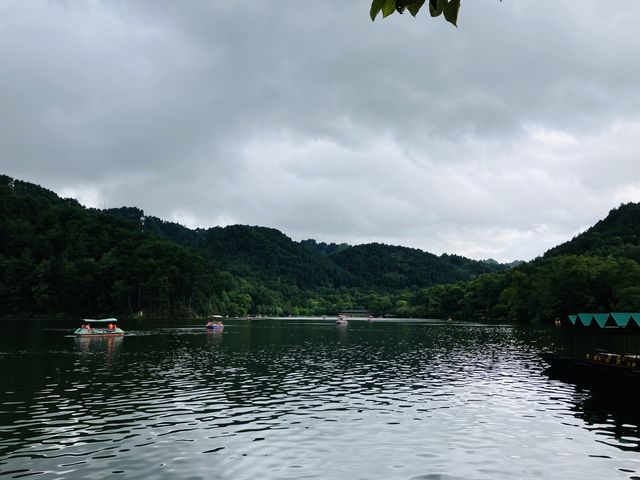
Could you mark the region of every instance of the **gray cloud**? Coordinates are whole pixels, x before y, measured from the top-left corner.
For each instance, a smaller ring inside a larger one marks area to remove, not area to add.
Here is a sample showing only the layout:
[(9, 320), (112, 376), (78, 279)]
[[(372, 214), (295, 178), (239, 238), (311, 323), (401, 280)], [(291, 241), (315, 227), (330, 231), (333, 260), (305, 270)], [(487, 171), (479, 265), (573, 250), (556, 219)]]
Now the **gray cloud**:
[(0, 59), (4, 68), (0, 81), (0, 142), (4, 173), (36, 182), (94, 206), (138, 205), (151, 214), (196, 226), (236, 223), (271, 225), (294, 237), (341, 242), (381, 241), (482, 258), (532, 258), (590, 225), (622, 201), (640, 201), (640, 181), (636, 176), (640, 126), (639, 66), (640, 34), (635, 27), (640, 5), (630, 0), (604, 12), (597, 3), (566, 0), (548, 5), (533, 1), (464, 3), (458, 29), (423, 15), (414, 20), (406, 15), (370, 23), (367, 2), (279, 2), (277, 10), (272, 2), (109, 2), (98, 1), (6, 2), (0, 8)]

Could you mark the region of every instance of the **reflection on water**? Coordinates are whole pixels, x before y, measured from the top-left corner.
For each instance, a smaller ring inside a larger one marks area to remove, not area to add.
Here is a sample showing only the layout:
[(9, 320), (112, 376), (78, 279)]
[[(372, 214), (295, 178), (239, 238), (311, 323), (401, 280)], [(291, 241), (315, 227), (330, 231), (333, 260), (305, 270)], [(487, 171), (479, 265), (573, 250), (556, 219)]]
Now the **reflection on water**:
[(105, 353), (110, 357), (121, 348), (124, 336), (98, 336), (94, 337), (86, 336), (78, 336), (74, 338), (76, 349), (80, 351), (94, 353)]
[(575, 376), (568, 373), (549, 368), (544, 372), (551, 379), (574, 385), (575, 389), (573, 397), (571, 410), (576, 417), (584, 421), (585, 427), (597, 432), (601, 436), (600, 441), (614, 447), (624, 450), (640, 452), (640, 412), (636, 400), (638, 396), (638, 386), (610, 381), (603, 382), (599, 377), (591, 378), (583, 376)]
[(614, 395), (609, 392), (596, 391), (584, 396), (576, 397), (576, 404), (573, 410), (578, 418), (582, 419), (587, 427), (596, 431), (603, 437), (599, 440), (618, 449), (640, 452), (640, 415), (637, 409), (636, 397)]
[(70, 339), (64, 329), (19, 327), (7, 328), (0, 340), (0, 475), (9, 478), (38, 474), (38, 478), (252, 478), (481, 479), (524, 478), (640, 478), (639, 421), (629, 400), (546, 375), (538, 353), (544, 348), (560, 349), (567, 341), (559, 330), (536, 330), (505, 326), (462, 325), (439, 322), (351, 320), (347, 327), (336, 327), (333, 320), (293, 320), (226, 321), (224, 331), (207, 331), (204, 326), (185, 323), (161, 328), (140, 325), (123, 338)]
[(207, 329), (207, 343), (211, 345), (219, 345), (222, 343), (223, 335), (223, 329)]

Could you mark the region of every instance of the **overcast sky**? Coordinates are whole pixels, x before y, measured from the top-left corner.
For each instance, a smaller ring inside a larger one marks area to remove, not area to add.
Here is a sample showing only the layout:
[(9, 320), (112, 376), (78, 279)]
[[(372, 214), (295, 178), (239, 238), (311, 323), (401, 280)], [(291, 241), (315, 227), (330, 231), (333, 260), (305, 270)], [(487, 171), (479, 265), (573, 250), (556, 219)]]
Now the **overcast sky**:
[(370, 22), (368, 0), (133, 1), (129, 0), (0, 0), (0, 173), (36, 183), (93, 207), (137, 206), (158, 217), (200, 227), (240, 223), (276, 227), (293, 238), (356, 244), (376, 241), (477, 258), (530, 259), (587, 228), (623, 202), (640, 201), (640, 1), (620, 0), (611, 10), (596, 0), (472, 0), (462, 4), (458, 29), (423, 12), (415, 20), (408, 14)]

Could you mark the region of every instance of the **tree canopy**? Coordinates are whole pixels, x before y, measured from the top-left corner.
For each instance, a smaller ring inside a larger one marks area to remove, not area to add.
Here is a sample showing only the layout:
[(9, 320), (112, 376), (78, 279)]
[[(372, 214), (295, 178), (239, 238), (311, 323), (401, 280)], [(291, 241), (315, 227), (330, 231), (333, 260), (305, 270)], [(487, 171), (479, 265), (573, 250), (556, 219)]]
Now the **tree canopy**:
[(483, 273), (504, 270), (507, 266), (444, 255), (439, 257), (420, 250), (376, 244), (354, 246), (319, 243), (312, 240), (297, 242), (273, 228), (239, 225), (194, 230), (144, 214), (142, 210), (132, 207), (104, 210), (86, 209), (73, 199), (65, 199), (42, 187), (0, 175), (0, 275), (0, 315), (38, 314), (119, 315), (143, 311), (147, 315), (204, 315), (213, 313), (235, 315), (254, 313), (274, 315), (328, 314), (344, 308), (367, 307), (378, 313), (391, 313), (398, 305), (407, 306), (405, 291), (473, 279)]
[(344, 308), (366, 308), (376, 315), (530, 322), (545, 322), (578, 311), (638, 311), (640, 304), (640, 203), (623, 204), (581, 235), (548, 251), (544, 256), (520, 265), (501, 265), (494, 261), (477, 261), (454, 255), (434, 255), (417, 249), (373, 243), (364, 245), (330, 244), (309, 240), (298, 242), (271, 228), (237, 225), (194, 230), (144, 214), (140, 209), (129, 207), (107, 210), (85, 209), (75, 200), (62, 198), (41, 187), (0, 174), (0, 315), (104, 315), (126, 315), (141, 311), (146, 315), (205, 315), (209, 314), (318, 315), (335, 313)]

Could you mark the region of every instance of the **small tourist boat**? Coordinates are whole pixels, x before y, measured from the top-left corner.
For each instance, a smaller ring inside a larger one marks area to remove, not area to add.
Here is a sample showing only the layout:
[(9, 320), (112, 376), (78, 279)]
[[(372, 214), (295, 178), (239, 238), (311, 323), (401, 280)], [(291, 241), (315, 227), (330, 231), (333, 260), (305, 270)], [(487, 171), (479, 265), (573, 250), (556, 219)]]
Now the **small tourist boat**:
[(219, 330), (224, 328), (224, 326), (222, 322), (220, 321), (210, 321), (206, 324), (206, 328), (208, 329), (215, 330)]
[(348, 324), (347, 317), (343, 315), (339, 315), (335, 323), (338, 325), (346, 325)]
[(118, 319), (114, 318), (109, 318), (105, 319), (83, 319), (83, 323), (81, 327), (75, 330), (74, 333), (77, 336), (89, 337), (106, 336), (122, 336), (125, 332), (116, 325)]
[(583, 378), (588, 378), (594, 381), (610, 381), (629, 380), (640, 381), (640, 355), (622, 354), (617, 354), (605, 352), (599, 352), (595, 354), (589, 354), (582, 358), (563, 356), (552, 353), (546, 353), (542, 354), (542, 358), (549, 364), (551, 370), (562, 374), (566, 374)]

